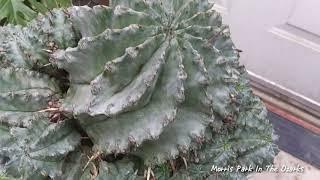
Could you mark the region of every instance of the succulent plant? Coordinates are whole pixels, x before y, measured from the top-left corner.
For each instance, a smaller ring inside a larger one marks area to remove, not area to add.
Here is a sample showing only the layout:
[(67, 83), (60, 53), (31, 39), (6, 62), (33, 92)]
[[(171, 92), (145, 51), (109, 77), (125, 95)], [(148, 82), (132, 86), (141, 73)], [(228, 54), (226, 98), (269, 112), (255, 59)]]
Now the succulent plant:
[(226, 178), (233, 179), (245, 178), (246, 174), (235, 172), (216, 173), (211, 171), (212, 165), (223, 166), (249, 165), (262, 167), (272, 162), (277, 150), (273, 128), (266, 118), (266, 109), (258, 97), (254, 96), (246, 79), (246, 71), (239, 63), (239, 53), (234, 47), (228, 27), (222, 24), (221, 16), (212, 9), (212, 4), (205, 0), (113, 0), (111, 6), (79, 7), (71, 7), (67, 9), (56, 9), (46, 15), (40, 16), (26, 27), (7, 25), (0, 29), (0, 149), (0, 169), (12, 177), (26, 179), (200, 179)]

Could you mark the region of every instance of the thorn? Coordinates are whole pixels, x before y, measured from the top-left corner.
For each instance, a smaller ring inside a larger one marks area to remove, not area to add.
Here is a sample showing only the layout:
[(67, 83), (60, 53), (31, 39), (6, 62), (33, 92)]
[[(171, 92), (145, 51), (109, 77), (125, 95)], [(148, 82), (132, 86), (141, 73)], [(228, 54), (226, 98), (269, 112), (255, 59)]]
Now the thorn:
[(148, 167), (147, 176), (147, 180), (150, 180), (151, 171), (151, 167)]
[(155, 179), (155, 175), (153, 171), (152, 170), (151, 168), (151, 174), (154, 179)]
[(59, 113), (55, 114), (53, 114), (50, 118), (50, 122), (57, 123), (61, 120), (61, 117)]
[(231, 103), (237, 103), (237, 99), (234, 94), (230, 94), (230, 99)]
[[(49, 22), (52, 27), (54, 24), (51, 18), (52, 17), (48, 17)], [(50, 10), (50, 12), (51, 12), (51, 11)]]
[(148, 177), (147, 176), (147, 170), (144, 170), (144, 178)]
[(49, 101), (48, 104), (49, 107), (52, 107), (53, 106), (53, 102), (51, 101)]
[(129, 136), (128, 139), (128, 140), (130, 144), (131, 145), (136, 146), (137, 144), (135, 138), (133, 136)]
[(200, 159), (198, 158), (198, 154), (195, 150), (194, 152), (195, 162), (198, 163), (199, 163)]
[(240, 53), (243, 52), (241, 49), (235, 49), (236, 51)]
[(49, 63), (44, 65), (42, 66), (45, 67), (52, 65), (52, 63)]
[(212, 43), (215, 42), (216, 38), (227, 28), (225, 27), (221, 29), (217, 34), (214, 34), (207, 40)]
[(68, 16), (69, 19), (71, 16), (71, 14), (64, 9), (63, 12), (64, 14)]
[(41, 175), (46, 176), (48, 176), (48, 173), (45, 171), (41, 171), (41, 173), (40, 171)]
[(51, 9), (47, 8), (48, 12), (52, 15), (50, 16), (54, 16), (53, 11), (52, 13)]
[(185, 157), (182, 157), (182, 158), (184, 162), (184, 164), (187, 170), (188, 166), (187, 161)]
[(92, 178), (92, 179), (96, 179), (96, 178), (98, 175), (98, 171), (96, 165), (92, 162), (91, 162), (93, 169), (91, 172), (93, 177)]
[(51, 50), (46, 49), (42, 49), (42, 51), (44, 51), (48, 53), (53, 53), (53, 51)]
[(173, 161), (171, 160), (169, 160), (170, 165), (174, 173), (175, 171), (176, 173), (176, 169)]
[(49, 109), (44, 109), (36, 112), (42, 113), (43, 112), (52, 112), (59, 111), (59, 108), (47, 108)]
[(90, 163), (99, 157), (102, 153), (99, 151), (97, 152), (90, 157), (87, 163), (82, 170), (84, 172), (87, 167), (88, 167)]

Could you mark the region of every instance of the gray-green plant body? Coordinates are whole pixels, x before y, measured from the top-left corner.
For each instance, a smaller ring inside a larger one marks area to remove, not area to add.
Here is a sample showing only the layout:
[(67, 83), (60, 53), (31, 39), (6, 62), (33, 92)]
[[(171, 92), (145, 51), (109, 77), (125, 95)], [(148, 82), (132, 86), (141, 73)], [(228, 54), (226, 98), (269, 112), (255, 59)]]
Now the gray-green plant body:
[[(272, 126), (266, 118), (266, 110), (259, 98), (254, 96), (246, 79), (246, 72), (243, 66), (239, 65), (239, 54), (231, 40), (228, 27), (222, 24), (221, 17), (207, 0), (114, 0), (110, 7), (98, 6), (93, 8), (85, 7), (74, 7), (54, 10), (44, 16), (40, 16), (26, 27), (8, 25), (0, 29), (0, 64), (1, 68), (0, 89), (0, 135), (0, 157), (7, 159), (0, 167), (13, 177), (27, 179), (41, 178), (62, 179), (142, 179), (145, 171), (147, 175), (159, 179), (204, 179), (225, 178), (234, 179), (245, 178), (245, 174), (237, 173), (220, 173), (210, 172), (212, 165), (223, 166), (231, 165), (264, 166), (272, 162), (278, 148), (274, 144), (275, 137)], [(84, 138), (91, 139), (89, 145), (79, 141)], [(62, 116), (63, 121), (51, 122), (58, 117)], [(67, 92), (60, 88), (67, 86)], [(169, 163), (171, 168), (164, 168)]]

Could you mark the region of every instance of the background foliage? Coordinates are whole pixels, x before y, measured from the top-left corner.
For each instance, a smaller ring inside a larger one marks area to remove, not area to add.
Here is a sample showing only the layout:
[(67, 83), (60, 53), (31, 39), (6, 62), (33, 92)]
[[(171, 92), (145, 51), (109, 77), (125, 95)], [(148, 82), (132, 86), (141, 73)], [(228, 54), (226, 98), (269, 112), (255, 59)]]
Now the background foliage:
[(9, 23), (14, 24), (19, 24), (24, 25), (28, 22), (33, 19), (40, 13), (44, 14), (49, 10), (56, 8), (65, 7), (67, 7), (71, 5), (71, 0), (0, 0), (0, 20), (2, 25)]

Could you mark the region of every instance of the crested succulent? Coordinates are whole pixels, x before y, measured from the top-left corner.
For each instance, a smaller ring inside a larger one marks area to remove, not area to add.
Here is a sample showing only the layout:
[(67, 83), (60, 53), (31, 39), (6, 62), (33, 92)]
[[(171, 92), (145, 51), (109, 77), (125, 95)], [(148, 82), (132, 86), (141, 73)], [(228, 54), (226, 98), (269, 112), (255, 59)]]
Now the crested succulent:
[(233, 179), (246, 178), (244, 173), (217, 173), (211, 171), (212, 165), (221, 166), (264, 166), (271, 163), (277, 151), (274, 141), (276, 137), (271, 124), (266, 118), (266, 110), (259, 98), (254, 96), (246, 79), (246, 71), (239, 63), (239, 53), (234, 47), (228, 27), (222, 24), (221, 16), (212, 9), (212, 4), (205, 0), (113, 0), (111, 6), (79, 7), (71, 7), (67, 9), (56, 9), (46, 15), (41, 15), (25, 27), (8, 25), (0, 28), (0, 141), (0, 169), (13, 178), (31, 179), (215, 179), (223, 178)]

